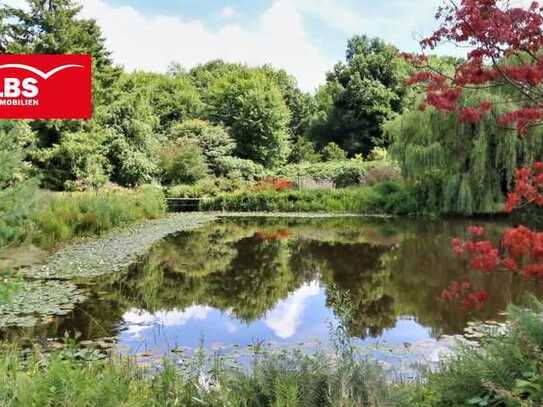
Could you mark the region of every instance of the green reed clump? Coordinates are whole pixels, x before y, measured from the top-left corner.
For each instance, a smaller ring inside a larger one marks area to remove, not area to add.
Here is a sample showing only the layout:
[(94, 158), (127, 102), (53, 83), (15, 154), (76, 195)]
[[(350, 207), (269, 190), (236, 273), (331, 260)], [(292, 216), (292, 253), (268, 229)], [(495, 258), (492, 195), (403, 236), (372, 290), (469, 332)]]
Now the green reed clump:
[(202, 204), (202, 208), (210, 210), (233, 211), (259, 211), (282, 212), (320, 212), (343, 213), (372, 214), (413, 214), (421, 212), (418, 207), (414, 193), (411, 189), (395, 182), (387, 182), (371, 187), (355, 187), (339, 189), (298, 190), (276, 191), (254, 191), (221, 195)]
[(201, 406), (219, 407), (226, 406), (280, 406), (291, 407), (376, 406), (380, 405), (373, 391), (378, 386), (384, 386), (378, 369), (364, 362), (356, 362), (351, 371), (353, 376), (347, 376), (337, 365), (343, 363), (321, 355), (305, 356), (300, 353), (290, 352), (273, 355), (259, 355), (260, 360), (250, 372), (241, 369), (223, 368), (218, 364), (209, 370), (204, 369), (196, 370), (191, 374), (182, 372), (169, 362), (155, 375), (126, 359), (108, 360), (99, 359), (79, 360), (77, 352), (70, 354), (62, 352), (50, 356), (34, 354), (27, 358), (23, 357), (19, 351), (11, 350), (0, 355), (0, 405), (14, 407), (47, 406), (64, 406), (68, 407), (91, 406), (109, 407), (118, 406), (178, 406), (182, 407)]
[(98, 235), (115, 227), (126, 225), (139, 220), (156, 218), (163, 214), (165, 210), (164, 195), (160, 189), (150, 186), (146, 186), (134, 191), (124, 190), (118, 190), (98, 192), (54, 193), (44, 194), (40, 204), (30, 217), (35, 229), (32, 235), (33, 240), (42, 246), (49, 247), (57, 243), (77, 237)]
[(427, 373), (422, 379), (422, 384), (410, 385), (403, 389), (402, 406), (424, 407), (443, 406), (496, 406), (533, 407), (543, 405), (543, 325), (542, 314), (543, 308), (540, 303), (533, 301), (529, 310), (510, 306), (510, 328), (506, 335), (485, 339), (479, 348), (464, 346), (451, 358), (443, 362), (437, 371)]

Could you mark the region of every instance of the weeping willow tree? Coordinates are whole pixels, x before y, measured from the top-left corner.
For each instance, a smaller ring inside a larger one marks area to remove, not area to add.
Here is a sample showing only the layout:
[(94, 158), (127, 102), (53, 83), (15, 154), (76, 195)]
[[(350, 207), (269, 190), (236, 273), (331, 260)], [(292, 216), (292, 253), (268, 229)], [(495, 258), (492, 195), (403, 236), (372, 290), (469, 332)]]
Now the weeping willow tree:
[(408, 111), (385, 124), (385, 131), (391, 141), (391, 154), (400, 164), (404, 177), (418, 191), (420, 200), (425, 206), (421, 211), (463, 214), (488, 213), (499, 211), (504, 200), (504, 196), (513, 184), (516, 168), (542, 158), (543, 150), (543, 128), (532, 128), (529, 133), (521, 137), (515, 131), (499, 126), (495, 117), (501, 114), (500, 109), (511, 109), (505, 105), (503, 95), (499, 93), (484, 93), (480, 91), (476, 94), (466, 94), (463, 100), (464, 106), (477, 106), (484, 100), (491, 101), (496, 110), (488, 114), (478, 123), (467, 123), (459, 120), (458, 114), (442, 113), (430, 108), (424, 111), (416, 110)]

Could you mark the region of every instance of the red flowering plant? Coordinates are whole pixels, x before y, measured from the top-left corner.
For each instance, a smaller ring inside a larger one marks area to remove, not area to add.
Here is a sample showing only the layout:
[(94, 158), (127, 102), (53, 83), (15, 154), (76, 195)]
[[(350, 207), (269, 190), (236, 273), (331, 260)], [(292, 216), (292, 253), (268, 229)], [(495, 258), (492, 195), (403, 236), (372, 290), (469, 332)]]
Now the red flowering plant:
[(443, 301), (459, 303), (466, 311), (474, 310), (482, 310), (484, 307), (488, 298), (488, 295), (485, 290), (474, 290), (471, 283), (468, 280), (461, 283), (457, 281), (453, 281), (447, 288), (442, 291), (441, 297)]
[(469, 229), (471, 239), (464, 241), (457, 238), (452, 240), (453, 251), (457, 257), (467, 260), (471, 269), (486, 272), (499, 270), (518, 273), (528, 279), (543, 279), (543, 233), (532, 230), (524, 226), (508, 229), (503, 236), (499, 248), (490, 241), (484, 240), (485, 230), (481, 227), (473, 227)]
[(440, 24), (439, 28), (429, 37), (420, 41), (424, 51), (435, 49), (440, 43), (449, 42), (469, 49), (465, 60), (457, 65), (453, 74), (444, 73), (432, 66), (425, 55), (403, 55), (418, 69), (406, 83), (424, 85), (426, 92), (426, 99), (422, 107), (431, 106), (440, 111), (447, 112), (457, 112), (461, 121), (469, 123), (478, 123), (484, 115), (491, 113), (493, 106), (491, 102), (485, 100), (474, 106), (460, 107), (459, 102), (464, 89), (496, 87), (507, 87), (511, 99), (517, 106), (501, 113), (497, 118), (499, 125), (516, 127), (520, 134), (525, 134), (531, 126), (540, 124), (543, 119), (543, 93), (540, 86), (543, 82), (543, 59), (540, 52), (543, 47), (543, 37), (541, 29), (543, 25), (543, 7), (535, 0), (528, 8), (514, 7), (509, 0), (447, 0), (435, 15)]
[(282, 191), (288, 190), (294, 188), (294, 183), (289, 180), (290, 179), (284, 178), (267, 177), (258, 181), (255, 186), (255, 191), (271, 191), (269, 190)]
[(290, 238), (290, 231), (287, 229), (283, 229), (276, 231), (270, 232), (263, 230), (259, 230), (255, 233), (255, 237), (260, 240), (263, 241), (270, 241), (285, 240)]
[[(439, 27), (431, 36), (421, 41), (423, 51), (435, 49), (439, 44), (447, 42), (469, 49), (465, 59), (456, 65), (452, 74), (441, 72), (431, 65), (430, 59), (423, 55), (408, 55), (404, 56), (418, 69), (406, 83), (424, 86), (426, 98), (420, 109), (425, 110), (429, 105), (439, 111), (456, 113), (461, 122), (476, 124), (485, 116), (492, 115), (499, 125), (516, 131), (518, 138), (524, 135), (533, 127), (543, 123), (543, 6), (535, 0), (527, 7), (515, 6), (510, 0), (446, 0), (443, 6), (439, 8), (435, 18), (439, 21)], [(506, 231), (497, 247), (484, 237), (484, 228), (470, 227), (470, 237), (466, 242), (455, 238), (451, 244), (456, 255), (468, 261), (471, 268), (484, 272), (496, 270), (506, 270), (521, 274), (528, 278), (543, 279), (543, 233), (521, 226)], [(514, 190), (509, 193), (505, 206), (507, 212), (528, 205), (543, 206), (543, 163), (536, 162), (529, 167), (518, 169)], [(501, 92), (500, 109), (493, 102), (484, 100), (465, 107), (461, 102), (462, 94), (467, 89), (482, 89), (486, 88), (503, 88), (506, 92)]]

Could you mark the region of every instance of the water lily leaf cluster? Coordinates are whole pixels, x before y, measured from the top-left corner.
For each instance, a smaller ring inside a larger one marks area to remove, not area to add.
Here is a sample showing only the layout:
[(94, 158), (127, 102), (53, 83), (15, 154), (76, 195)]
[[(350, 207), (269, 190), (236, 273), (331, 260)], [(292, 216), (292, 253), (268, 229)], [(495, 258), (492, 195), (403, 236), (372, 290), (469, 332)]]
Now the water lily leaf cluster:
[(31, 280), (25, 282), (16, 293), (15, 292), (10, 301), (0, 304), (0, 328), (12, 327), (16, 326), (21, 327), (30, 327), (35, 325), (49, 316), (55, 316), (66, 315), (72, 311), (75, 304), (83, 301), (86, 297), (83, 291), (71, 282), (51, 280)]

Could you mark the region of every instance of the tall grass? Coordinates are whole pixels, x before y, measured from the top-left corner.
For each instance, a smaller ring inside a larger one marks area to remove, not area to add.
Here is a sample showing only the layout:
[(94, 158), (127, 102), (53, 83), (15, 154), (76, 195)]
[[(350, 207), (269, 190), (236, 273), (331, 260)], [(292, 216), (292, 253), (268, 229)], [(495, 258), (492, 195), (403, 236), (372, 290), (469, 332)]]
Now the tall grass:
[(165, 209), (164, 195), (159, 188), (147, 186), (134, 191), (124, 190), (118, 190), (98, 192), (64, 193), (45, 193), (39, 205), (30, 215), (33, 228), (31, 235), (32, 240), (43, 247), (50, 247), (58, 243), (78, 237), (98, 235), (115, 227), (126, 225), (139, 220), (156, 218), (164, 213)]
[(455, 406), (491, 406), (534, 407), (543, 405), (543, 334), (542, 305), (534, 300), (530, 309), (510, 307), (510, 329), (505, 335), (486, 339), (482, 343), (480, 349), (465, 345), (451, 358), (443, 362), (436, 372), (428, 372), (419, 385), (411, 385), (404, 389), (407, 393), (397, 405), (414, 407)]
[(178, 406), (182, 407), (203, 406), (245, 406), (296, 407), (379, 406), (378, 396), (372, 392), (379, 386), (384, 386), (379, 372), (362, 362), (352, 372), (352, 376), (348, 376), (329, 358), (289, 353), (267, 357), (254, 365), (250, 372), (241, 369), (223, 368), (218, 363), (208, 371), (196, 370), (191, 373), (182, 373), (171, 363), (166, 363), (162, 369), (154, 375), (127, 359), (82, 361), (63, 352), (50, 356), (34, 354), (27, 360), (15, 349), (0, 354), (0, 405), (7, 407), (54, 406), (74, 407), (89, 406), (109, 407), (126, 406)]
[(303, 190), (246, 192), (221, 195), (202, 204), (202, 208), (211, 210), (232, 211), (247, 211), (320, 212), (369, 214), (414, 214), (420, 211), (417, 202), (411, 189), (394, 182), (387, 182), (371, 187), (356, 187), (340, 189)]

